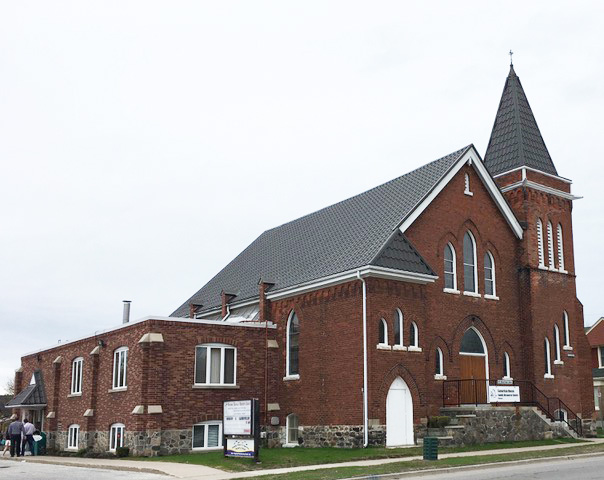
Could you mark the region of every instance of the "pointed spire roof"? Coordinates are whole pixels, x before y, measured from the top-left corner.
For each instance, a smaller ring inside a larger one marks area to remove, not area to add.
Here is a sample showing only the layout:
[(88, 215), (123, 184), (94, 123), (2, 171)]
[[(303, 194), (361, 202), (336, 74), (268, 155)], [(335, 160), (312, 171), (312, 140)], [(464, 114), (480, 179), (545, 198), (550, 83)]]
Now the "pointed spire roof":
[(558, 175), (555, 167), (542, 137), (520, 81), (511, 63), (509, 74), (506, 81), (487, 149), (484, 162), (491, 175), (496, 175), (523, 166), (529, 167), (549, 174)]

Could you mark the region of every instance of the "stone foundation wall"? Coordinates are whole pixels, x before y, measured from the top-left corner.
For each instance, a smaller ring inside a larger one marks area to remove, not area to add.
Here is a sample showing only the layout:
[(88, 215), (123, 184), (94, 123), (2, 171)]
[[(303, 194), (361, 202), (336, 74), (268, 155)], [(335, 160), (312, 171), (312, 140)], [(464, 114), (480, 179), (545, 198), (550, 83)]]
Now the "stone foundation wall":
[[(299, 426), (299, 438), (298, 442), (300, 446), (312, 448), (321, 447), (354, 448), (363, 448), (363, 425), (335, 425), (331, 426)], [(263, 443), (267, 448), (273, 448), (282, 446), (286, 444), (286, 426), (279, 427), (270, 427), (264, 430), (267, 434)], [(385, 425), (369, 426), (369, 445), (385, 445)]]

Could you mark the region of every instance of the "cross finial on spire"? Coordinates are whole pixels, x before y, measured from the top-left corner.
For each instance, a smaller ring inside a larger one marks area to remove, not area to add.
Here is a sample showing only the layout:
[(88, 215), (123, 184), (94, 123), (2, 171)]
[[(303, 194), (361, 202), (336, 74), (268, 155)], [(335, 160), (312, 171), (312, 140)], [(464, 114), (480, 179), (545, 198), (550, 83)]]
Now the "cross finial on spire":
[(509, 53), (510, 57), (510, 66), (513, 66), (512, 55), (513, 57), (513, 51), (510, 49)]

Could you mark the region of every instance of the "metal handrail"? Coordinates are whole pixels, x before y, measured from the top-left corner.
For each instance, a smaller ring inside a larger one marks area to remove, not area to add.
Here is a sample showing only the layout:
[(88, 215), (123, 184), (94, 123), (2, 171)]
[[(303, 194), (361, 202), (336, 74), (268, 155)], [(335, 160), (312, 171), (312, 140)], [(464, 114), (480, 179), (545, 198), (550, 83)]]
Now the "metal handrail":
[[(580, 436), (582, 436), (582, 425), (581, 418), (557, 397), (549, 397), (530, 381), (520, 380), (513, 380), (508, 386), (520, 386), (520, 402), (514, 402), (513, 405), (535, 406), (541, 410), (546, 417), (553, 421), (563, 422)], [(449, 379), (443, 381), (443, 393), (442, 397), (444, 407), (451, 406), (489, 404), (487, 396), (488, 386), (498, 384), (497, 380), (481, 379)], [(466, 396), (463, 400), (472, 400), (462, 402), (462, 386)], [(566, 412), (565, 416), (562, 411)]]

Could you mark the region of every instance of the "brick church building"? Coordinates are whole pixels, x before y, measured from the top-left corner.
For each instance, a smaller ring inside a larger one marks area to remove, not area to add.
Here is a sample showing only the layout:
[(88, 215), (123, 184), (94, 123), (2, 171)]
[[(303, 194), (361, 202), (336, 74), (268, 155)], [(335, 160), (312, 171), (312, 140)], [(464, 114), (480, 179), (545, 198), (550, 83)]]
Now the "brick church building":
[(9, 403), (16, 414), (29, 415), (49, 433), (52, 447), (74, 451), (85, 447), (107, 451), (127, 444), (135, 453), (152, 454), (213, 448), (221, 446), (222, 401), (259, 398), (262, 424), (271, 445), (408, 445), (416, 442), (429, 417), (452, 405), (487, 405), (487, 385), (518, 384), (523, 403), (539, 406), (544, 416), (577, 426), (594, 415), (589, 346), (584, 334), (582, 304), (577, 300), (573, 246), (571, 181), (559, 175), (540, 133), (519, 78), (511, 66), (484, 159), (471, 144), (389, 182), (263, 233), (169, 317), (149, 317), (25, 356), (15, 376), (16, 397)]

